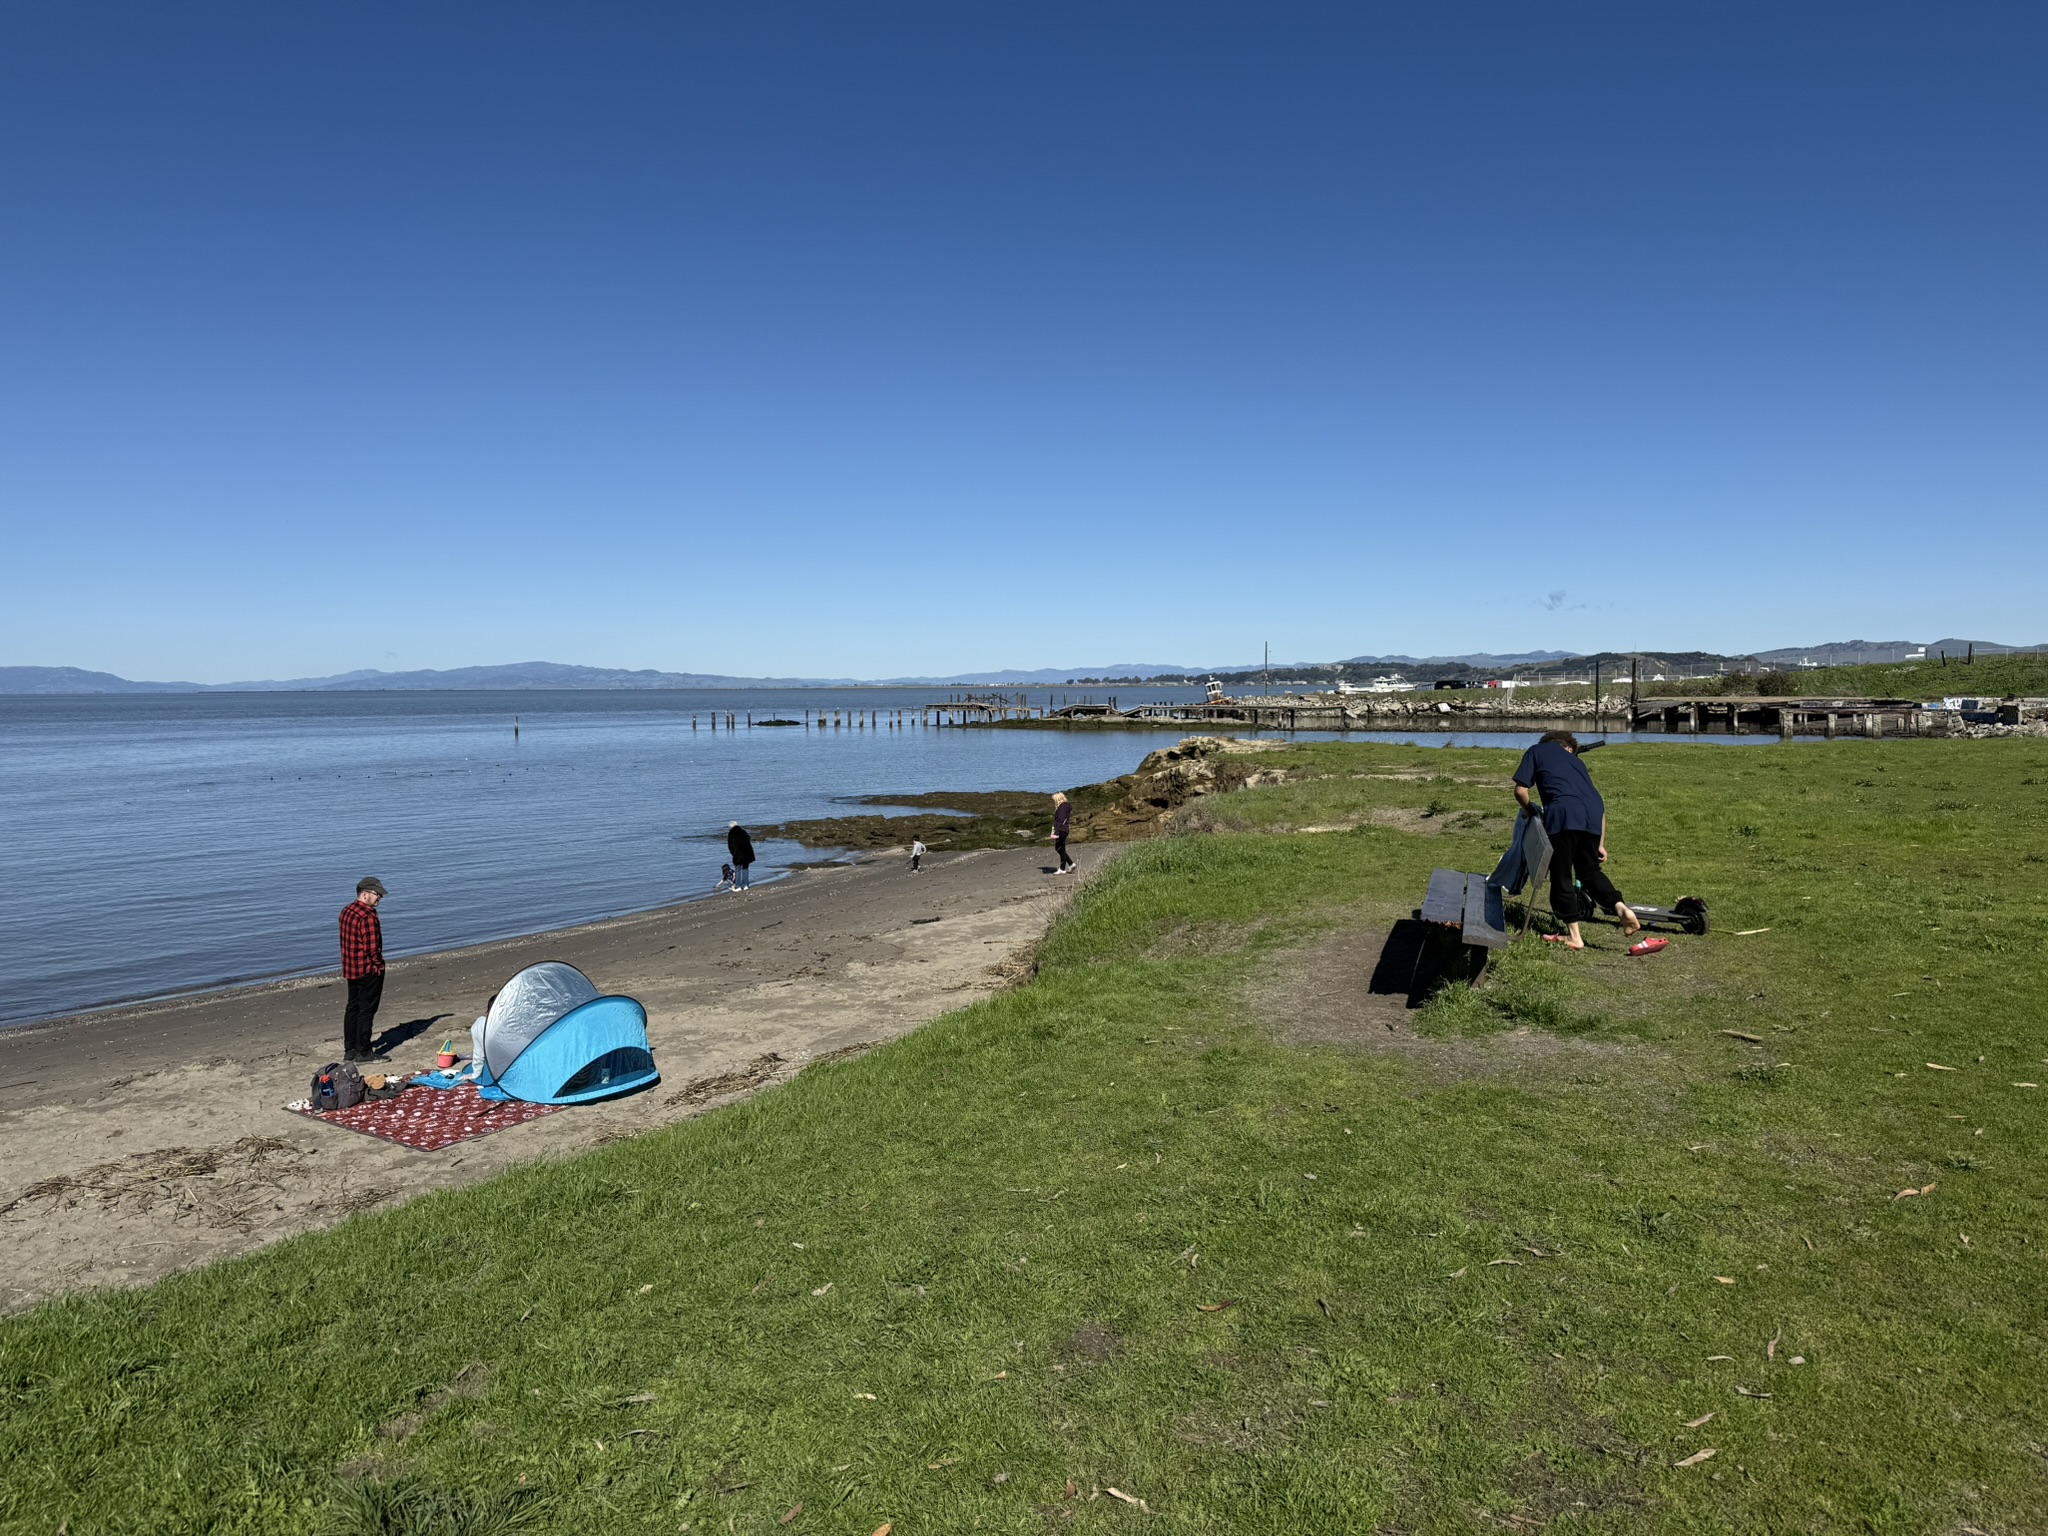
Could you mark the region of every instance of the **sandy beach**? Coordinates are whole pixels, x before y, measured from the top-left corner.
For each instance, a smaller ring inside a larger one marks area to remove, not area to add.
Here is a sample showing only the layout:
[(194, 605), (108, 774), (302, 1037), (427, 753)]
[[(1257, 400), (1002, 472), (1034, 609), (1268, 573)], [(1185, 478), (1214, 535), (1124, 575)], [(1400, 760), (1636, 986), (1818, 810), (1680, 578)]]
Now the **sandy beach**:
[[(976, 851), (931, 857), (916, 877), (893, 855), (807, 870), (743, 896), (716, 898), (575, 928), (392, 962), (378, 1025), (381, 1038), (399, 1037), (382, 1071), (426, 1070), (444, 1036), (459, 1037), (509, 974), (543, 958), (573, 962), (603, 988), (644, 1002), (662, 1085), (623, 1101), (577, 1108), (432, 1153), (413, 1151), (286, 1112), (320, 1066), (339, 1057), (343, 990), (336, 975), (243, 988), (0, 1031), (0, 1310), (17, 1311), (71, 1290), (136, 1284), (402, 1202), (424, 1191), (473, 1183), (523, 1160), (558, 1156), (671, 1123), (795, 1073), (807, 1062), (890, 1039), (999, 988), (1028, 969), (1030, 952), (1060, 906), (1116, 848), (1077, 845), (1081, 877), (1058, 880), (1043, 848)], [(392, 904), (386, 934), (403, 943), (403, 905)]]

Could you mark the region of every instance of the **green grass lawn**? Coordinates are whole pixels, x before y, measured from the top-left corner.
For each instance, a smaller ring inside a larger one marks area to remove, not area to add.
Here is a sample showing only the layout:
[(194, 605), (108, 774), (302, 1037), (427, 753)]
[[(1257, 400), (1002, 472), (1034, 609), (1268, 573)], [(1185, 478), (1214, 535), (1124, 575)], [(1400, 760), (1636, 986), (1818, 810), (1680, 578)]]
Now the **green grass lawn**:
[(1320, 744), (1275, 753), (1301, 780), (1212, 802), (1207, 833), (1142, 843), (1091, 885), (1047, 941), (1035, 982), (696, 1122), (379, 1215), (148, 1289), (53, 1304), (0, 1325), (0, 1529), (28, 1532), (455, 1531), (928, 1533), (1132, 1529), (1195, 1532), (1735, 1531), (2022, 1532), (2048, 1530), (2048, 1178), (2041, 1131), (2048, 1085), (2041, 913), (2048, 890), (2048, 742), (1619, 745), (1589, 761), (1609, 796), (1616, 881), (1640, 899), (1709, 898), (1715, 932), (1638, 961), (1602, 926), (1585, 955), (1520, 945), (1485, 989), (1302, 1045), (1280, 996), (1342, 1016), (1351, 998), (1315, 978), (1418, 901), (1432, 864), (1487, 869), (1504, 839), (1508, 752)]
[(1929, 700), (1949, 696), (2048, 696), (2048, 656), (2036, 652), (1983, 656), (1968, 664), (1960, 656), (1922, 661), (1835, 667), (1767, 673), (1760, 677), (1742, 674), (1641, 685), (1642, 694), (1682, 697), (1719, 693), (1806, 696), (1834, 695)]

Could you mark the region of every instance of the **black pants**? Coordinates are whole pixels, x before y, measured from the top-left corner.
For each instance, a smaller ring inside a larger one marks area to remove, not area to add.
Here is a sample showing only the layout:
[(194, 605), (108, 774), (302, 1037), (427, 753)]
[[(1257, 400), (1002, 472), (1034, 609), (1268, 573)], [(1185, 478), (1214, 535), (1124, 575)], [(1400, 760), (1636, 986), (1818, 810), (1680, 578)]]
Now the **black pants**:
[(1600, 835), (1590, 832), (1562, 832), (1550, 834), (1553, 848), (1550, 870), (1552, 912), (1564, 922), (1578, 922), (1590, 917), (1595, 906), (1611, 914), (1625, 899), (1605, 874), (1599, 855)]
[(374, 1018), (380, 1004), (384, 978), (381, 973), (348, 980), (348, 996), (344, 1022), (344, 1058), (367, 1056), (371, 1053)]
[(1065, 835), (1060, 835), (1055, 837), (1055, 848), (1058, 858), (1058, 866), (1061, 871), (1073, 866), (1074, 861), (1070, 858), (1067, 852), (1067, 839)]

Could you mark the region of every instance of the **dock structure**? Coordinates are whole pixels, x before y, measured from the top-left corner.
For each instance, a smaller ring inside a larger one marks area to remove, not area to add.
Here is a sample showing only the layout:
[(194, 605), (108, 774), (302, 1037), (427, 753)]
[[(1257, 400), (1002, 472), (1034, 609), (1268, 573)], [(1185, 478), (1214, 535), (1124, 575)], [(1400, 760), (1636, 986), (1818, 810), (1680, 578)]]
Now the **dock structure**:
[(1942, 711), (1930, 710), (1915, 700), (1836, 697), (1779, 698), (1756, 696), (1717, 695), (1691, 698), (1641, 697), (1628, 708), (1630, 729), (1675, 734), (1757, 734), (1838, 736), (1842, 735), (1887, 736), (1948, 734), (1949, 724)]
[(1061, 717), (1059, 712), (1030, 704), (1026, 696), (997, 693), (976, 694), (968, 693), (943, 702), (925, 704), (921, 708), (922, 723), (929, 727), (997, 724), (1006, 721)]

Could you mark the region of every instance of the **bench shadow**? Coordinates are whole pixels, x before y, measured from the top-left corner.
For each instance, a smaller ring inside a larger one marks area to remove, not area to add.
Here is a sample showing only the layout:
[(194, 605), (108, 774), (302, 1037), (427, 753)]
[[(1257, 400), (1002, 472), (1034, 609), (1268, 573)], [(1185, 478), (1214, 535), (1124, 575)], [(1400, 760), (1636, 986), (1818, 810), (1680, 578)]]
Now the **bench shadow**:
[(1404, 996), (1407, 1009), (1419, 1009), (1448, 984), (1471, 981), (1477, 969), (1467, 946), (1460, 942), (1455, 931), (1442, 925), (1411, 918), (1398, 920), (1390, 929), (1367, 988), (1372, 994)]

